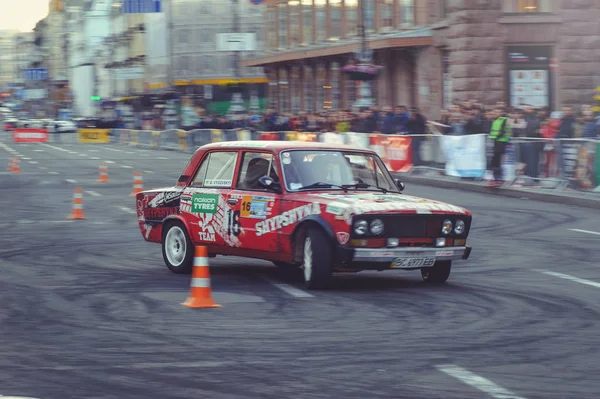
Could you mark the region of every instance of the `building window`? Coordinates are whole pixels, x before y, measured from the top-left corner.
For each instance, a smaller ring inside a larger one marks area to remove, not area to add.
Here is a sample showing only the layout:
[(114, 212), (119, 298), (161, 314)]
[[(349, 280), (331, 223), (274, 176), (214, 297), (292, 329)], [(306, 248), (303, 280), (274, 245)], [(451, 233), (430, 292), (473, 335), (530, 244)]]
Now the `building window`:
[(399, 9), (399, 16), (400, 26), (404, 27), (406, 26), (410, 26), (414, 25), (415, 13), (414, 0), (398, 0), (399, 4), (398, 11)]
[(338, 39), (342, 36), (341, 27), (341, 0), (329, 0), (331, 25), (330, 26), (331, 31), (330, 32), (330, 39)]
[(278, 38), (279, 38), (278, 48), (287, 48), (288, 43), (287, 38), (287, 4), (279, 4), (278, 9), (279, 34)]
[(364, 3), (364, 10), (365, 14), (363, 17), (363, 21), (365, 28), (366, 32), (373, 32), (375, 28), (375, 0), (362, 0)]
[(290, 17), (289, 21), (290, 27), (290, 36), (289, 38), (290, 46), (298, 45), (301, 41), (300, 32), (301, 32), (300, 27), (300, 3), (297, 1), (289, 1), (288, 4), (290, 8), (289, 9)]
[(345, 5), (346, 27), (346, 36), (353, 36), (357, 35), (359, 22), (358, 17), (358, 0), (345, 0)]
[(439, 19), (442, 20), (447, 18), (447, 7), (446, 0), (438, 0), (439, 2), (438, 8), (439, 12)]
[(551, 1), (547, 0), (513, 0), (513, 8), (512, 12), (521, 13), (528, 13), (532, 12), (534, 13), (547, 12), (551, 12)]
[(314, 5), (315, 3), (316, 9), (316, 41), (322, 41), (326, 39), (326, 0), (315, 0)]
[(312, 13), (313, 7), (313, 0), (302, 0), (301, 5), (302, 3), (302, 10), (303, 32), (302, 43), (307, 44), (312, 43), (313, 39), (312, 40), (313, 30), (313, 17)]
[(276, 12), (274, 8), (267, 8), (267, 45), (268, 49), (277, 49), (277, 43), (276, 20)]
[(380, 28), (384, 29), (393, 27), (393, 16), (394, 0), (380, 0)]
[(441, 54), (442, 58), (442, 79), (443, 83), (442, 87), (443, 95), (443, 109), (450, 109), (452, 102), (452, 80), (450, 68), (450, 56), (448, 50), (442, 50)]

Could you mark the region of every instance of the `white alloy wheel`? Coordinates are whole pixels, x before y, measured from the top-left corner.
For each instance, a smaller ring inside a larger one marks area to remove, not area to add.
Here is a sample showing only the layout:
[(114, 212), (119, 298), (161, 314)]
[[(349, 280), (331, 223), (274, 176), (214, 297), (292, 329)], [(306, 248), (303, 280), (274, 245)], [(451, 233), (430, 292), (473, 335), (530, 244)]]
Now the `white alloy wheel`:
[(310, 282), (312, 278), (313, 266), (313, 253), (311, 241), (310, 237), (305, 237), (304, 250), (303, 261), (304, 277), (306, 282)]
[(179, 267), (184, 261), (186, 257), (187, 247), (187, 243), (186, 236), (182, 229), (176, 225), (170, 228), (166, 235), (165, 240), (164, 249), (165, 247), (165, 254), (169, 262), (175, 267)]

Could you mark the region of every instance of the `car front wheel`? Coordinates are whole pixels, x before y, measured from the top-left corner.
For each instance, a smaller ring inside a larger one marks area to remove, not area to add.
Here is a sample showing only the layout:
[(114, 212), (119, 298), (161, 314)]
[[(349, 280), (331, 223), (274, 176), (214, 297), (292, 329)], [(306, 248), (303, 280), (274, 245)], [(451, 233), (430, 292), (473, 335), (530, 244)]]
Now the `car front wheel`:
[(175, 222), (169, 224), (163, 228), (162, 251), (165, 263), (171, 272), (178, 274), (187, 274), (191, 272), (193, 264), (194, 248), (183, 224), (179, 222)]
[(304, 240), (303, 257), (303, 262), (304, 278), (306, 287), (310, 289), (322, 289), (328, 286), (332, 278), (332, 250), (328, 239), (324, 233), (318, 229), (312, 228), (308, 230)]
[(437, 284), (441, 284), (446, 282), (449, 277), (451, 270), (451, 261), (438, 261), (432, 267), (426, 268), (421, 268), (421, 274), (423, 279), (426, 283)]

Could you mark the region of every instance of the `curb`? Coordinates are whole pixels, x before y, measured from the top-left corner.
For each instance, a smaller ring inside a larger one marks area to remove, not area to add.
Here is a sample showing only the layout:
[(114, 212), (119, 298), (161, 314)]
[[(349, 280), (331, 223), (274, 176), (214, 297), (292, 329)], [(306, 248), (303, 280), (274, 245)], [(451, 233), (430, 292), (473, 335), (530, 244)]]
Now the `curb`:
[(547, 192), (541, 192), (510, 188), (488, 188), (480, 184), (447, 180), (402, 174), (394, 174), (401, 180), (406, 183), (452, 189), (458, 189), (466, 191), (515, 198), (532, 200), (591, 208), (600, 209), (600, 195), (598, 199), (553, 193), (549, 191)]

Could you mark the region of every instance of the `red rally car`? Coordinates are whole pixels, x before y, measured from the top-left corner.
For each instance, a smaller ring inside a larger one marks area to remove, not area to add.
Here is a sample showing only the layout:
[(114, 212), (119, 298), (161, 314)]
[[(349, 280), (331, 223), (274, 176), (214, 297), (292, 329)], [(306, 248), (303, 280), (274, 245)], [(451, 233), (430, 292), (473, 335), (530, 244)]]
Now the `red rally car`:
[(364, 270), (419, 269), (425, 282), (442, 283), (449, 278), (452, 260), (468, 259), (471, 249), (466, 243), (472, 217), (468, 210), (453, 205), (403, 194), (404, 184), (393, 178), (375, 151), (334, 144), (276, 141), (216, 142), (199, 148), (192, 157), (175, 186), (145, 191), (137, 195), (137, 212), (140, 229), (145, 240), (162, 244), (163, 258), (168, 268), (174, 273), (190, 273), (192, 266), (195, 245), (206, 245), (210, 256), (221, 255), (243, 256), (268, 260), (281, 267), (303, 267), (305, 285), (309, 288), (325, 288), (335, 272), (354, 272)]

